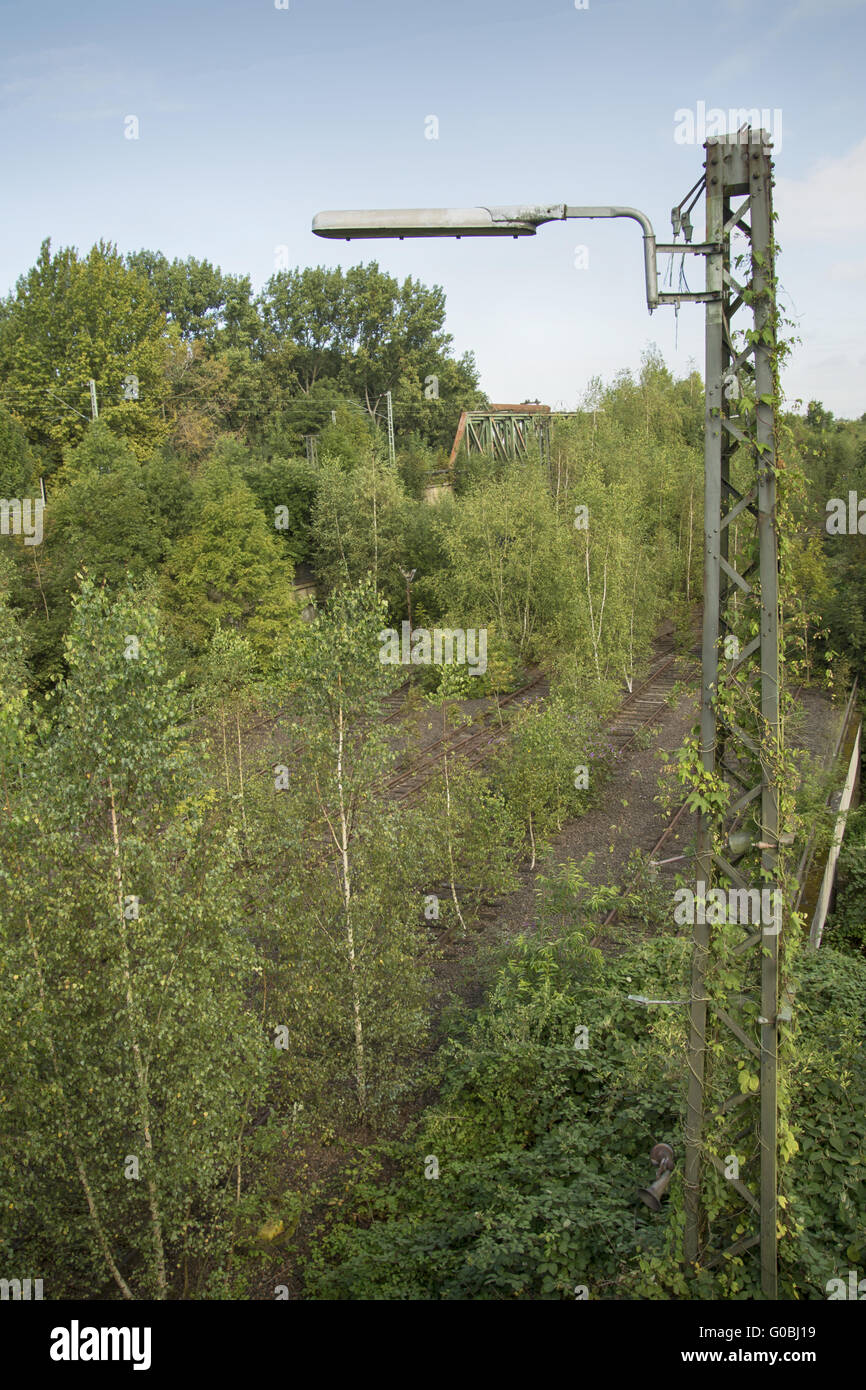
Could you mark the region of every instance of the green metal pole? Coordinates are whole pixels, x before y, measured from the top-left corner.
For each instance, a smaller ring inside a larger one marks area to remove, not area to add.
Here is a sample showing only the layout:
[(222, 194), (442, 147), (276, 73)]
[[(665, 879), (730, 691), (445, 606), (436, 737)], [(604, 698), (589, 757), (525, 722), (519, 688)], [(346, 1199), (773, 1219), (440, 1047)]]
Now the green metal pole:
[[(759, 340), (755, 346), (759, 553), (761, 596), (761, 714), (771, 754), (779, 741), (779, 594), (776, 498), (774, 409), (762, 397), (774, 398), (775, 390), (771, 344)], [(778, 1135), (777, 1074), (778, 1064), (779, 922), (763, 932), (761, 972), (760, 1158), (761, 1263), (762, 1288), (767, 1298), (777, 1298), (777, 1157)], [(773, 274), (771, 184), (770, 158), (759, 145), (750, 148), (750, 176), (753, 285), (757, 295), (754, 326), (760, 335), (772, 320)], [(772, 765), (762, 759), (762, 841), (776, 846), (779, 832), (779, 798)], [(777, 868), (778, 850), (774, 848), (761, 852), (765, 884), (772, 892), (778, 888)]]
[[(723, 441), (721, 424), (723, 341), (722, 303), (719, 299), (707, 302), (705, 322), (705, 410), (704, 565), (701, 714), (700, 719), (702, 764), (707, 771), (715, 771), (716, 719), (713, 702), (718, 678), (718, 642), (719, 638), (721, 478)], [(710, 927), (694, 914), (688, 1062), (689, 1076), (687, 1103), (685, 1167), (685, 1261), (695, 1263), (700, 1250), (700, 1192), (707, 1010), (706, 977)], [(720, 149), (707, 149), (706, 243), (723, 243), (723, 190)], [(699, 818), (696, 869), (698, 892), (706, 891), (712, 881), (712, 820), (704, 814)], [(723, 282), (723, 253), (707, 255), (706, 290), (721, 293)]]

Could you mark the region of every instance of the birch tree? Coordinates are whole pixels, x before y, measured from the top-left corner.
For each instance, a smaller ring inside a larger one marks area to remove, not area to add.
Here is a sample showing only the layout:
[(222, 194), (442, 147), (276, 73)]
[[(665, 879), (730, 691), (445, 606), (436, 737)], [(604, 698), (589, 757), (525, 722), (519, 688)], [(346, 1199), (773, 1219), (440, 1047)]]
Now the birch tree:
[[(413, 1050), (424, 1029), (425, 951), (418, 896), (412, 889), (409, 864), (414, 851), (400, 834), (400, 811), (388, 798), (385, 782), (394, 760), (391, 729), (377, 722), (380, 699), (403, 680), (403, 669), (379, 662), (386, 611), (369, 580), (337, 592), (310, 628), (303, 655), (288, 675), (298, 692), (295, 719), (287, 726), (282, 793), (259, 787), (256, 820), (269, 814), (288, 829), (286, 848), (279, 869), (283, 894), (271, 891), (272, 943), (280, 980), (268, 1014), (275, 1023), (287, 1012), (296, 1052), (284, 1059), (297, 1093), (305, 1087), (320, 1102), (372, 1116), (389, 1095), (400, 1057)], [(290, 911), (279, 914), (280, 897), (291, 902)]]
[[(156, 609), (128, 591), (113, 603), (87, 581), (75, 608), (67, 649), (68, 670), (53, 728), (31, 718), (26, 745), (3, 739), (3, 803), (0, 821), (0, 969), (14, 987), (0, 991), (0, 1026), (6, 1061), (2, 1090), (6, 1116), (2, 1194), (18, 1259), (52, 1271), (52, 1297), (107, 1291), (127, 1298), (179, 1296), (192, 1285), (205, 1252), (224, 1251), (231, 1227), (226, 1184), (249, 1111), (262, 1098), (266, 1064), (265, 1039), (245, 1003), (258, 967), (242, 925), (233, 872), (239, 848), (212, 820), (209, 797), (187, 743), (182, 700), (166, 669)], [(15, 696), (3, 700), (7, 730)]]

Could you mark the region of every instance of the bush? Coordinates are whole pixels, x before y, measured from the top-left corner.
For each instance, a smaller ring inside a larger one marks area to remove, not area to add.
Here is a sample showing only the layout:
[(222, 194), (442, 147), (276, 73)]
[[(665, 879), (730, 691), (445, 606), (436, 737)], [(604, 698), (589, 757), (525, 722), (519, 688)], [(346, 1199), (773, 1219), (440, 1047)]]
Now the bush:
[[(634, 977), (643, 989), (682, 990), (686, 966), (685, 944), (675, 939), (644, 945), (619, 961), (601, 966), (588, 948), (586, 929), (575, 923), (564, 938), (519, 938), (503, 965), (487, 1005), (465, 1021), (463, 1034), (442, 1049), (442, 1100), (424, 1116), (413, 1139), (389, 1156), (400, 1162), (400, 1176), (388, 1186), (377, 1185), (375, 1162), (355, 1188), (359, 1206), (328, 1234), (307, 1268), (312, 1297), (338, 1299), (571, 1299), (582, 1284), (592, 1297), (616, 1297), (627, 1271), (647, 1251), (661, 1251), (665, 1224), (635, 1204), (635, 1188), (653, 1174), (646, 1157), (654, 1142), (680, 1132), (684, 1061), (666, 1045), (662, 1056), (645, 1012), (627, 1000)], [(588, 1046), (579, 1047), (580, 1028), (586, 1026)]]

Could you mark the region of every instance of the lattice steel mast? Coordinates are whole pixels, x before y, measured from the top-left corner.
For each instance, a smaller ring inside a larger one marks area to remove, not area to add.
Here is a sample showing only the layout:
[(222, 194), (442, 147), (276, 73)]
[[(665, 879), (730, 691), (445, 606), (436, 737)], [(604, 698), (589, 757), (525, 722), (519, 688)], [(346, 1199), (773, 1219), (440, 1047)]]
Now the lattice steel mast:
[[(775, 757), (780, 745), (778, 537), (776, 510), (774, 376), (775, 317), (772, 218), (772, 165), (764, 132), (750, 131), (706, 143), (706, 242), (716, 247), (707, 256), (706, 354), (705, 481), (705, 554), (700, 757), (707, 773), (722, 773), (736, 791), (726, 821), (753, 818), (754, 828), (733, 851), (721, 840), (722, 825), (708, 815), (700, 817), (696, 876), (699, 894), (717, 878), (738, 889), (778, 890), (779, 795)], [(762, 1290), (769, 1299), (777, 1295), (777, 1085), (780, 916), (767, 923), (763, 915), (757, 924), (741, 924), (743, 936), (734, 949), (742, 977), (735, 989), (723, 990), (718, 980), (711, 925), (696, 921), (693, 941), (685, 1179), (686, 1218), (685, 1255), (689, 1263), (713, 1264), (760, 1244)], [(708, 1014), (748, 1065), (758, 1064), (758, 1090), (715, 1101), (707, 1059)], [(706, 1230), (701, 1192), (709, 1177), (707, 1165), (721, 1171), (735, 1199), (729, 1224), (723, 1215), (717, 1232)], [(732, 1166), (706, 1150), (707, 1129), (712, 1120), (725, 1157), (741, 1158), (742, 1177), (730, 1177)], [(730, 548), (731, 527), (753, 523), (752, 543)], [(731, 237), (738, 231), (744, 239), (743, 272), (731, 264)], [(721, 656), (725, 684), (733, 701), (725, 717), (717, 705)], [(733, 320), (740, 312), (753, 317), (738, 340)], [(755, 399), (755, 409), (736, 415), (740, 395)], [(760, 873), (752, 847), (760, 846)]]
[[(730, 813), (737, 823), (761, 810), (741, 852), (723, 847), (723, 824), (704, 816), (699, 825), (697, 880), (707, 891), (718, 876), (739, 890), (778, 890), (779, 799), (775, 755), (780, 745), (778, 544), (775, 483), (774, 354), (775, 313), (769, 137), (764, 131), (748, 129), (705, 142), (705, 173), (674, 212), (674, 235), (684, 232), (686, 242), (658, 245), (649, 218), (637, 208), (618, 205), (584, 206), (564, 204), (320, 212), (313, 220), (313, 231), (321, 237), (351, 240), (359, 238), (530, 236), (544, 223), (583, 218), (628, 218), (642, 227), (647, 308), (690, 301), (706, 303), (705, 538), (701, 753), (704, 772), (723, 775), (737, 789)], [(685, 1176), (686, 1215), (685, 1258), (691, 1264), (706, 1264), (760, 1245), (762, 1288), (770, 1298), (776, 1295), (777, 1085), (779, 925), (746, 927), (735, 949), (741, 977), (735, 990), (722, 991), (717, 976), (717, 942), (698, 912), (693, 943)], [(710, 1001), (713, 1028), (723, 1027), (746, 1061), (759, 1065), (758, 1090), (715, 1101), (706, 1045)], [(732, 1117), (741, 1129), (730, 1138), (730, 1155), (742, 1150), (744, 1176), (724, 1174), (721, 1226), (756, 1226), (735, 1241), (736, 1230), (707, 1230), (705, 1195), (716, 1169), (726, 1167), (707, 1143), (709, 1122)], [(658, 291), (658, 252), (707, 256), (706, 290)], [(703, 190), (706, 194), (706, 242), (692, 246), (688, 213)], [(725, 717), (719, 707), (720, 641), (726, 637), (740, 643), (724, 653)], [(732, 320), (745, 309), (753, 315), (748, 337), (738, 343)], [(732, 236), (743, 236), (746, 277), (731, 262)], [(730, 547), (731, 527), (741, 534), (750, 520), (755, 525), (751, 549), (742, 536)], [(759, 1196), (748, 1186), (759, 1167)], [(727, 1200), (733, 1192), (742, 1208)], [(745, 399), (758, 403), (746, 411)]]

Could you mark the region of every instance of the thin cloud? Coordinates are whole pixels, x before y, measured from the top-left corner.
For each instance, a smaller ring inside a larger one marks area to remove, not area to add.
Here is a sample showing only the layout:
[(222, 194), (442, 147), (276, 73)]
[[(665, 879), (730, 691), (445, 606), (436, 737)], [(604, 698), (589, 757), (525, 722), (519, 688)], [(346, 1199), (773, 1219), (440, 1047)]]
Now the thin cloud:
[(866, 281), (866, 258), (841, 260), (831, 264), (828, 271), (828, 277), (831, 281), (851, 283), (862, 281)]
[(866, 137), (846, 154), (838, 158), (822, 160), (802, 179), (778, 178), (774, 197), (785, 242), (809, 240), (838, 239), (840, 235), (866, 232)]
[(810, 20), (816, 18), (823, 18), (830, 13), (839, 13), (847, 11), (852, 11), (866, 7), (866, 0), (800, 0), (788, 13), (785, 22), (791, 24), (801, 20)]

